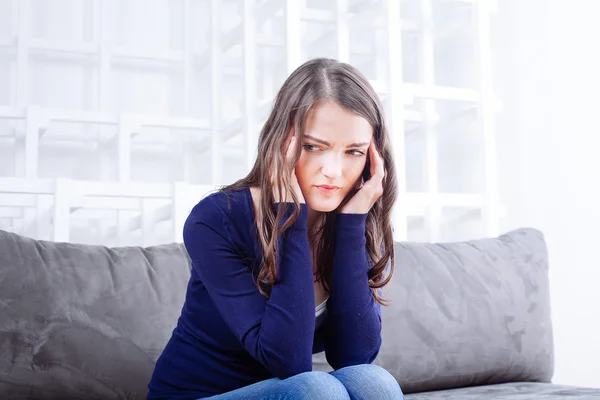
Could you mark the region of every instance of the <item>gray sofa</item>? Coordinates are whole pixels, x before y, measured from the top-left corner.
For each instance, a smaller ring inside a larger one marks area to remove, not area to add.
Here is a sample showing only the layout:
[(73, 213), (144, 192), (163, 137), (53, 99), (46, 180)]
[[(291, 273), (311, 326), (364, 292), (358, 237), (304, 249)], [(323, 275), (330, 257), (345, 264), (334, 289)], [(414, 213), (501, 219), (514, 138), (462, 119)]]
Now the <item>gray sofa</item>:
[[(189, 260), (181, 244), (169, 244), (147, 248), (133, 247), (118, 248), (39, 241), (0, 231), (0, 399), (142, 399), (155, 361), (169, 337), (179, 315), (189, 275)], [(600, 390), (550, 384), (553, 372), (553, 342), (550, 316), (547, 251), (542, 234), (534, 229), (520, 229), (498, 237), (459, 243), (396, 243), (396, 273), (385, 293), (392, 305), (383, 309), (384, 328), (381, 352), (375, 362), (389, 370), (399, 381), (408, 399), (526, 399), (555, 398), (600, 399)], [(323, 354), (314, 358), (315, 369), (328, 370)]]

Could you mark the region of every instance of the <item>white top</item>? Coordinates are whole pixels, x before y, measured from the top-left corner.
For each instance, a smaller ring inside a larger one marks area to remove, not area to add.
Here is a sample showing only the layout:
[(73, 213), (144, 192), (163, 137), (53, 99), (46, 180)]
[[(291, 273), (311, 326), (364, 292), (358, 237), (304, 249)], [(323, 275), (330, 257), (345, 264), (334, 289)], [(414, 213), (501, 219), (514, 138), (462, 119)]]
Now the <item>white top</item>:
[(327, 313), (327, 309), (326, 304), (328, 299), (325, 299), (322, 303), (316, 306), (315, 311), (316, 322), (315, 325), (315, 329), (319, 328), (326, 318)]

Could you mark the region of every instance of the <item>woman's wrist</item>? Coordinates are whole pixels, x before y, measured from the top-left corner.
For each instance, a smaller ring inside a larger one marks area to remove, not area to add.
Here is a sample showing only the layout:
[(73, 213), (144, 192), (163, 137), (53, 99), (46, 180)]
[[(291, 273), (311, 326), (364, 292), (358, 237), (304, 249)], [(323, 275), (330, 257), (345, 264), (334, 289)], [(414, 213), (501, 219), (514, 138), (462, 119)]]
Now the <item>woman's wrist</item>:
[(338, 213), (336, 217), (336, 224), (344, 226), (348, 225), (353, 226), (360, 225), (364, 226), (368, 217), (368, 213)]

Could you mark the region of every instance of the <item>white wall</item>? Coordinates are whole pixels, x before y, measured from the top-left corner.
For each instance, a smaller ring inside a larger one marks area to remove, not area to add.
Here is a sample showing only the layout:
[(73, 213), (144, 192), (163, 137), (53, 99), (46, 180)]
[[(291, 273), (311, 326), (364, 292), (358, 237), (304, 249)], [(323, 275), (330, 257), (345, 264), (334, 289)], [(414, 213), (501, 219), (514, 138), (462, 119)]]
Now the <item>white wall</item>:
[[(361, 70), (380, 92), (386, 109), (405, 106), (407, 121), (390, 124), (392, 135), (403, 135), (402, 126), (407, 126), (405, 149), (398, 147), (396, 162), (406, 170), (407, 196), (395, 222), (397, 240), (459, 240), (497, 234), (497, 222), (494, 159), (488, 164), (484, 157), (495, 143), (484, 139), (494, 120), (479, 121), (476, 109), (487, 107), (494, 98), (490, 90), (479, 96), (477, 89), (490, 83), (486, 73), (480, 82), (479, 69), (487, 70), (488, 3), (494, 0), (443, 0), (387, 1), (351, 0), (245, 1), (105, 0), (0, 0), (0, 177), (18, 178), (0, 182), (0, 192), (13, 194), (15, 182), (34, 179), (39, 187), (56, 178), (118, 182), (117, 192), (130, 181), (168, 185), (178, 181), (198, 185), (230, 183), (247, 173), (257, 135), (273, 97), (291, 68), (311, 57), (323, 56), (346, 59)], [(97, 224), (121, 225), (120, 232), (130, 232), (126, 218), (97, 221), (99, 214), (79, 212), (79, 233), (66, 236), (74, 228), (68, 218), (54, 218), (52, 233), (50, 224), (34, 233), (26, 229), (38, 214), (29, 204), (36, 204), (38, 193), (17, 193), (23, 201), (0, 201), (0, 227), (19, 233), (62, 240), (103, 243), (115, 241), (117, 229), (94, 230)], [(412, 191), (459, 194), (439, 201)], [(197, 129), (185, 129), (173, 117), (194, 119)], [(214, 49), (219, 58), (211, 55), (212, 37), (226, 38)], [(390, 75), (411, 85), (391, 85)], [(298, 24), (286, 22), (287, 6)], [(94, 119), (80, 123), (81, 111)], [(405, 233), (404, 212), (412, 219)], [(102, 207), (120, 208), (119, 202), (106, 203)], [(150, 219), (153, 210), (136, 210)], [(147, 121), (162, 118), (161, 128)], [(25, 136), (33, 151), (25, 153)], [(218, 15), (216, 24), (211, 23), (213, 10)], [(31, 134), (39, 123), (41, 135)], [(244, 3), (255, 8), (244, 12)], [(481, 37), (481, 53), (475, 50)], [(64, 112), (56, 118), (56, 108)]]
[(555, 340), (555, 383), (600, 387), (600, 320), (598, 310), (600, 303), (600, 263), (598, 251), (600, 247), (600, 135), (600, 54), (597, 40), (600, 36), (600, 2), (588, 0), (559, 1), (555, 0), (504, 0), (500, 3), (497, 35), (497, 55), (505, 57), (497, 66), (497, 77), (504, 107), (499, 123), (501, 194), (509, 212), (503, 228), (508, 229), (523, 225), (534, 226), (544, 232), (549, 246), (552, 311)]

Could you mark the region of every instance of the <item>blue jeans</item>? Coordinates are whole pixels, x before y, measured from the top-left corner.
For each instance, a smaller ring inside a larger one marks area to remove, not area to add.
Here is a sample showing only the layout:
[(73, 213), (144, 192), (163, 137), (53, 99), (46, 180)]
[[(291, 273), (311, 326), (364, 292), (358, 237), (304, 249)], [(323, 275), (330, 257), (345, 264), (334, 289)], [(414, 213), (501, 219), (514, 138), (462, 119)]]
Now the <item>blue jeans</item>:
[(283, 380), (276, 378), (270, 379), (219, 395), (208, 397), (213, 400), (316, 400), (322, 399), (331, 400), (351, 399), (356, 400), (403, 400), (404, 396), (397, 381), (391, 374), (381, 367), (371, 364), (365, 364), (347, 367), (329, 373), (313, 371), (299, 374)]

